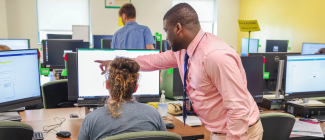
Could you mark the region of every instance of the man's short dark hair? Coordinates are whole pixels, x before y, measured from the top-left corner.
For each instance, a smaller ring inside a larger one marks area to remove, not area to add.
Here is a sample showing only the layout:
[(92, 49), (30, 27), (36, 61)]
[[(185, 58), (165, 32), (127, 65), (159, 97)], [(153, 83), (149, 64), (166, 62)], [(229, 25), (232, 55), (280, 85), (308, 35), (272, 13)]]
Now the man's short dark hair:
[(136, 17), (136, 10), (134, 6), (132, 5), (134, 4), (128, 3), (124, 4), (120, 9), (119, 12), (119, 16), (122, 17), (122, 14), (125, 14), (127, 18), (128, 19), (132, 19)]
[(170, 9), (165, 15), (163, 19), (164, 20), (168, 20), (171, 24), (175, 25), (178, 23), (179, 23), (183, 26), (184, 26), (188, 24), (199, 24), (199, 21), (198, 16), (196, 12), (189, 4), (185, 3), (179, 3)]

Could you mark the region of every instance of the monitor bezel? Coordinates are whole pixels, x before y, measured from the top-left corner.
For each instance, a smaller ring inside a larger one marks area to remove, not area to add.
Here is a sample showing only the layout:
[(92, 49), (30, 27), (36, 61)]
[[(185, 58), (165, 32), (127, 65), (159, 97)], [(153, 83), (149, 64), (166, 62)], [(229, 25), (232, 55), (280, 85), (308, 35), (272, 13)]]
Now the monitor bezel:
[[(104, 49), (88, 48), (86, 49), (78, 48), (76, 52), (77, 54), (77, 65), (78, 77), (77, 75), (78, 81), (78, 100), (102, 100), (109, 97), (109, 95), (105, 96), (101, 96), (85, 97), (87, 98), (79, 96), (79, 63), (78, 59), (79, 57), (79, 51), (80, 49), (85, 50), (96, 50), (100, 51), (109, 50), (145, 50), (143, 49)], [(159, 88), (158, 91), (158, 95), (133, 95), (136, 99), (141, 100), (147, 100), (145, 99), (139, 99), (142, 98), (158, 98), (159, 100), (160, 96), (160, 81), (158, 84)], [(157, 49), (153, 49), (150, 51), (160, 51)], [(160, 71), (159, 69), (159, 75), (158, 75), (160, 78)]]
[(20, 50), (11, 50), (5, 51), (3, 52), (16, 51), (32, 50), (36, 50), (37, 55), (38, 73), (39, 84), (40, 96), (36, 97), (23, 98), (23, 99), (16, 100), (2, 103), (0, 103), (0, 112), (9, 111), (7, 110), (14, 109), (19, 107), (23, 107), (40, 103), (42, 103), (42, 93), (41, 86), (40, 73), (39, 68), (40, 70), (39, 61), (38, 63), (39, 59), (38, 49), (24, 49)]
[[(295, 95), (289, 94), (287, 94), (286, 91), (286, 78), (287, 72), (285, 72), (283, 73), (284, 85), (284, 99), (302, 98), (319, 97), (324, 97), (325, 95), (325, 91), (311, 92), (297, 92), (293, 94)], [(286, 55), (285, 60), (285, 66), (287, 69), (287, 62), (288, 56), (311, 56), (309, 55)], [(319, 56), (319, 54), (316, 55)]]

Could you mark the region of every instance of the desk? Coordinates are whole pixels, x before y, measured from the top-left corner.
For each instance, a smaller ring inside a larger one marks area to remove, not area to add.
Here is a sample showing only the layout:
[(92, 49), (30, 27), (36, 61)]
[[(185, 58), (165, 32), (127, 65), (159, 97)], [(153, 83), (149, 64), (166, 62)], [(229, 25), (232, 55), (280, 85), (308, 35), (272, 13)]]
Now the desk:
[[(73, 108), (48, 109), (32, 110), (27, 110), (20, 113), (22, 120), (21, 122), (28, 124), (32, 126), (35, 132), (38, 131), (43, 131), (43, 126), (55, 124), (59, 123), (54, 120), (55, 117), (66, 118), (66, 121), (59, 127), (54, 130), (59, 131), (67, 131), (71, 132), (71, 138), (61, 138), (56, 136), (56, 132), (52, 130), (49, 134), (44, 134), (44, 138), (47, 140), (77, 140), (78, 136), (81, 125), (84, 118), (89, 112), (88, 108), (83, 107), (79, 108), (75, 107)], [(190, 140), (202, 138), (204, 137), (205, 140), (210, 140), (210, 131), (206, 130), (204, 126), (195, 127), (191, 127), (187, 125), (186, 126), (172, 115), (168, 115), (168, 119), (165, 120), (165, 123), (171, 122), (174, 123), (175, 127), (174, 129), (167, 129), (168, 133), (169, 132), (175, 133), (181, 136), (183, 140)], [(70, 118), (69, 114), (73, 114), (71, 113), (78, 114), (80, 118)]]

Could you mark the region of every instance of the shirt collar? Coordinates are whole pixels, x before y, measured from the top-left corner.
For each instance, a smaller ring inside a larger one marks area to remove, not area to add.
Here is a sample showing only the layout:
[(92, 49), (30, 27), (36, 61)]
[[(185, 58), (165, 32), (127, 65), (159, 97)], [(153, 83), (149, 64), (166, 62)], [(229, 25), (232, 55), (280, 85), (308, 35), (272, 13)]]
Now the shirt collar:
[(128, 21), (130, 22), (125, 23), (125, 26), (130, 25), (137, 25), (137, 22), (133, 21)]
[(201, 28), (200, 30), (196, 36), (189, 45), (187, 49), (187, 54), (190, 56), (188, 57), (192, 57), (192, 56), (198, 45), (198, 44), (205, 33)]

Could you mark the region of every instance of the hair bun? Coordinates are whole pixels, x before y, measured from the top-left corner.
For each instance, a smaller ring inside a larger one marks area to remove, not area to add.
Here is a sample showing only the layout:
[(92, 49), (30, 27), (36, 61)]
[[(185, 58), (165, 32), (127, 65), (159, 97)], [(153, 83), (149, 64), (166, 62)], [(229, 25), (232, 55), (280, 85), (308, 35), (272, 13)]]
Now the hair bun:
[(139, 72), (140, 68), (140, 65), (134, 60), (129, 58), (118, 57), (116, 58), (110, 63), (110, 67), (114, 68), (115, 70), (115, 72), (120, 73), (135, 73)]

